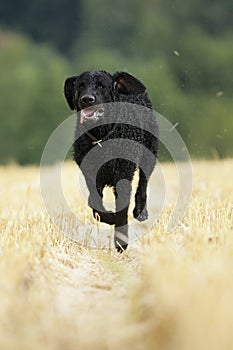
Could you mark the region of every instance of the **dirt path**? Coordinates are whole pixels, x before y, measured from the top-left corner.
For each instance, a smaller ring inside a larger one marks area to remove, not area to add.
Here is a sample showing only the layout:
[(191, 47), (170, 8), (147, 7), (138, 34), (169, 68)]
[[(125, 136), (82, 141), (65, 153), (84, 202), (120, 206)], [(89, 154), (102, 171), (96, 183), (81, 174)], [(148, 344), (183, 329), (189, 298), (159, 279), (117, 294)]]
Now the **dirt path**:
[[(233, 341), (231, 329), (233, 321), (232, 306), (233, 281), (232, 268), (233, 245), (232, 232), (233, 212), (231, 175), (233, 171), (233, 162), (229, 160), (220, 162), (199, 162), (194, 164), (195, 176), (192, 203), (183, 221), (172, 234), (167, 235), (165, 230), (172, 207), (172, 203), (177, 195), (176, 172), (170, 164), (163, 167), (168, 193), (162, 215), (150, 234), (145, 238), (130, 246), (126, 253), (119, 255), (114, 251), (86, 248), (77, 244), (58, 232), (43, 210), (39, 189), (39, 172), (37, 167), (21, 168), (16, 166), (0, 167), (0, 231), (0, 349), (15, 350), (114, 349), (165, 349), (195, 350), (218, 349), (231, 350)], [(75, 194), (70, 206), (75, 205), (87, 219), (91, 213), (85, 211)], [(68, 163), (66, 189), (72, 195), (71, 167)], [(152, 182), (152, 192), (155, 187), (160, 188), (161, 182)], [(156, 209), (157, 201), (151, 200), (150, 209)]]

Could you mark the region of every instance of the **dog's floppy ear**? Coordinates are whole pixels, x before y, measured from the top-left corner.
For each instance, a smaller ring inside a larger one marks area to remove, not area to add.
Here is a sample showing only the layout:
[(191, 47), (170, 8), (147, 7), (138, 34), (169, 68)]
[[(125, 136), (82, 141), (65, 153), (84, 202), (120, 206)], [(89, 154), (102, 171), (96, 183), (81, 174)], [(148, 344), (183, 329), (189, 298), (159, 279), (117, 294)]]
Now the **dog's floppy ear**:
[(118, 91), (119, 93), (128, 95), (139, 94), (144, 93), (146, 89), (144, 85), (136, 78), (130, 74), (126, 72), (118, 72), (113, 75), (114, 89)]
[(75, 108), (74, 101), (73, 103), (74, 91), (74, 84), (78, 77), (79, 76), (73, 76), (71, 77), (70, 77), (65, 80), (64, 89), (64, 93), (68, 104), (71, 110), (74, 110)]

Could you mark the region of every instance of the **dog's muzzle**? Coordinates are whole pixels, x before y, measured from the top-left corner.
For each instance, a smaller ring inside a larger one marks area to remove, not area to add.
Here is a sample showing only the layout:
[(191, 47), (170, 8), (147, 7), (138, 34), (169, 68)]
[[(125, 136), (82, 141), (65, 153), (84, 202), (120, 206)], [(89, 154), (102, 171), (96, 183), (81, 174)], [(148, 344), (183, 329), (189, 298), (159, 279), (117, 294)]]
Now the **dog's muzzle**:
[(94, 107), (89, 107), (81, 110), (80, 113), (80, 123), (82, 124), (86, 122), (91, 121), (97, 122), (102, 116), (103, 118), (104, 113), (104, 109), (102, 108), (97, 108), (93, 106)]

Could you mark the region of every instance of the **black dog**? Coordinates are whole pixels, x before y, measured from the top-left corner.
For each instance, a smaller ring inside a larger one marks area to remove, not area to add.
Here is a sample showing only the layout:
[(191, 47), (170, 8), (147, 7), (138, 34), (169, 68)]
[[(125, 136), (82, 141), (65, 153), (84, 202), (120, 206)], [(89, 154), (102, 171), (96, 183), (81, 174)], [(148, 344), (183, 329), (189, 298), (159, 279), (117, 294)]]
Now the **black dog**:
[[(75, 160), (83, 172), (90, 193), (88, 204), (93, 210), (94, 217), (97, 212), (101, 221), (115, 226), (114, 244), (120, 253), (128, 247), (128, 210), (131, 192), (131, 182), (136, 169), (139, 168), (139, 182), (135, 197), (135, 207), (133, 211), (134, 217), (140, 221), (146, 220), (148, 216), (146, 205), (147, 195), (147, 183), (156, 163), (158, 148), (158, 128), (157, 123), (153, 114), (153, 130), (149, 131), (144, 128), (147, 118), (145, 114), (152, 113), (152, 105), (147, 95), (145, 86), (136, 78), (125, 72), (119, 72), (113, 75), (103, 71), (85, 72), (80, 75), (67, 78), (65, 82), (64, 91), (69, 107), (77, 112), (76, 138), (73, 147)], [(112, 186), (116, 201), (116, 213), (106, 211), (102, 204), (103, 190), (105, 186)], [(114, 114), (125, 116), (125, 122), (118, 122), (109, 117)], [(139, 113), (136, 106), (144, 106), (142, 115), (139, 116), (139, 123), (135, 124), (135, 117)], [(124, 150), (126, 156), (116, 156), (113, 149), (117, 143), (118, 152)], [(90, 151), (94, 151), (93, 156), (89, 161), (83, 162)], [(116, 144), (105, 147), (106, 142), (118, 140)], [(148, 149), (154, 157), (149, 157), (143, 150), (143, 147)], [(127, 102), (118, 104), (116, 109), (112, 110), (113, 102)], [(133, 104), (135, 111), (127, 108), (128, 104)], [(126, 140), (135, 142), (132, 147)], [(100, 163), (102, 164), (96, 173), (96, 169)], [(143, 170), (141, 166), (143, 160)]]

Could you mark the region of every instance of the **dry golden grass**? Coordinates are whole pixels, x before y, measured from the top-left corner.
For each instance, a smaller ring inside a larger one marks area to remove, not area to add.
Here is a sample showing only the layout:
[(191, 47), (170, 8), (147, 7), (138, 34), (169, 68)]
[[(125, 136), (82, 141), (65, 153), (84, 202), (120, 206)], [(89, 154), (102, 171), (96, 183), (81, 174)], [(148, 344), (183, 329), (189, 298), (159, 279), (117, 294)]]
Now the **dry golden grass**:
[[(126, 253), (119, 255), (114, 252), (90, 249), (80, 246), (57, 232), (43, 210), (39, 190), (39, 168), (33, 167), (21, 168), (15, 165), (0, 168), (0, 210), (1, 214), (0, 261), (0, 349), (6, 350), (51, 349), (126, 349), (207, 350), (232, 349), (233, 345), (233, 219), (233, 180), (233, 160), (211, 162), (193, 162), (194, 180), (192, 201), (181, 225), (170, 234), (164, 232), (170, 211), (169, 205), (165, 207), (159, 220), (150, 234), (138, 243), (131, 245)], [(175, 168), (168, 163), (161, 166), (167, 178), (168, 193), (174, 191)], [(66, 164), (67, 173), (72, 170), (75, 164)], [(82, 207), (82, 203), (77, 200), (77, 207)]]

